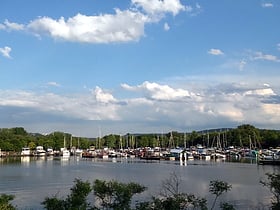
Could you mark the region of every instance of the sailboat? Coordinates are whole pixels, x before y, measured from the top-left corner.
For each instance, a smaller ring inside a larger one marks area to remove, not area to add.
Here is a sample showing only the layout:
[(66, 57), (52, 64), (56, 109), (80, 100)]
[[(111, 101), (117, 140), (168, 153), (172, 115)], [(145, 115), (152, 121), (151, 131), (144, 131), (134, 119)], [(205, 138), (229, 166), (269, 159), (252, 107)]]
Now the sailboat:
[(80, 149), (80, 145), (79, 138), (78, 139), (78, 148), (76, 148), (75, 153), (76, 156), (82, 156), (83, 151), (84, 150)]
[(62, 156), (64, 158), (69, 158), (70, 156), (70, 152), (66, 147), (66, 140), (64, 135), (64, 148), (61, 148)]

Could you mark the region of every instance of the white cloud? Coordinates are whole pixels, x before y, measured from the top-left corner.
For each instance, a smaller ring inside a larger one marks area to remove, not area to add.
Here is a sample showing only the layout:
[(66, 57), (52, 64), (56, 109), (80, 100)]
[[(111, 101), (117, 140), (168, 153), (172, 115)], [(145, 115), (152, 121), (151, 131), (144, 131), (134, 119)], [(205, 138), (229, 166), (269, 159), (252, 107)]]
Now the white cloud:
[(53, 81), (47, 83), (48, 86), (60, 87), (61, 85), (56, 82), (51, 82)]
[(90, 120), (116, 120), (119, 118), (116, 109), (117, 105), (108, 103), (112, 100), (109, 94), (104, 93), (100, 88), (96, 90), (95, 97), (91, 95), (72, 95), (65, 96), (52, 93), (39, 93), (28, 91), (17, 91), (13, 90), (9, 91), (0, 91), (0, 106), (9, 107), (17, 107), (29, 109), (30, 114), (35, 112), (39, 112), (43, 115), (47, 114), (55, 116), (64, 117), (75, 119)]
[(6, 26), (5, 25), (0, 23), (0, 30), (2, 30), (6, 29)]
[(268, 54), (265, 54), (259, 51), (260, 52), (255, 52), (253, 56), (253, 60), (264, 60), (278, 62), (280, 61), (279, 57), (278, 59), (277, 56), (272, 55)]
[(275, 121), (273, 122), (277, 123), (279, 122), (280, 112), (280, 104), (263, 104), (263, 106), (262, 106), (265, 113), (267, 113), (270, 117), (271, 115), (271, 119), (269, 120)]
[(224, 53), (219, 49), (215, 49), (213, 48), (208, 51), (208, 53), (212, 55), (224, 55)]
[(261, 7), (262, 6), (264, 8), (271, 8), (275, 6), (271, 3), (262, 3)]
[(6, 46), (4, 48), (0, 48), (0, 54), (5, 57), (7, 58), (11, 58), (10, 53), (12, 49), (10, 47)]
[(271, 96), (276, 95), (272, 89), (270, 88), (261, 88), (263, 89), (258, 89), (246, 91), (244, 94), (245, 95), (249, 95), (264, 96)]
[(66, 20), (62, 16), (59, 20), (55, 20), (49, 17), (44, 17), (36, 19), (32, 21), (28, 24), (27, 28), (40, 37), (42, 34), (46, 34), (54, 38), (69, 41), (78, 42), (99, 43), (122, 42), (136, 41), (140, 39), (140, 37), (144, 35), (144, 24), (150, 20), (147, 17), (141, 13), (128, 10), (124, 11), (117, 10), (115, 15), (107, 14), (96, 16), (88, 16), (80, 14)]
[(117, 102), (116, 101), (116, 100), (110, 93), (103, 91), (100, 87), (96, 87), (94, 91), (91, 92), (94, 94), (94, 95), (96, 99), (96, 101), (103, 103)]
[(280, 43), (277, 44), (277, 49), (280, 50)]
[(185, 11), (187, 8), (189, 11), (190, 7), (185, 7), (185, 6), (181, 4), (180, 0), (132, 0), (132, 3), (136, 5), (138, 7), (142, 7), (145, 12), (152, 15), (168, 13), (171, 13), (175, 16), (176, 15), (181, 11)]
[[(89, 127), (94, 125), (103, 124), (106, 128), (108, 132), (154, 132), (160, 131), (164, 128), (176, 130), (189, 129), (203, 129), (211, 127), (216, 127), (235, 126), (242, 123), (249, 123), (258, 126), (278, 126), (280, 122), (279, 113), (280, 103), (279, 94), (274, 89), (270, 84), (263, 82), (258, 85), (246, 81), (242, 83), (232, 83), (232, 78), (227, 81), (220, 78), (218, 80), (225, 83), (216, 83), (210, 82), (206, 85), (198, 85), (199, 81), (185, 82), (175, 88), (168, 84), (162, 84), (146, 81), (141, 84), (133, 86), (122, 84), (122, 89), (117, 91), (123, 92), (130, 91), (129, 98), (118, 99), (113, 95), (113, 91), (108, 92), (101, 88), (97, 87), (89, 92), (81, 94), (74, 93), (65, 95), (61, 94), (27, 91), (18, 91), (14, 90), (0, 91), (0, 111), (2, 122), (5, 118), (5, 123), (15, 122), (19, 122), (24, 125), (29, 121), (35, 123), (40, 121), (40, 125), (52, 124), (52, 122), (58, 123), (69, 126), (69, 121), (79, 121), (80, 125)], [(115, 123), (115, 131), (111, 126)], [(91, 137), (95, 133), (90, 133)]]
[(168, 23), (164, 23), (164, 30), (166, 31), (170, 30), (170, 25), (169, 27)]
[(197, 9), (201, 9), (201, 5), (197, 3), (196, 2), (196, 7)]
[(24, 26), (25, 25), (16, 23), (12, 22), (8, 21), (10, 20), (6, 20), (3, 22), (5, 23), (0, 25), (0, 29), (10, 30), (21, 31), (19, 30), (24, 30)]
[(183, 100), (190, 97), (196, 95), (188, 91), (180, 88), (176, 89), (169, 87), (171, 86), (165, 85), (161, 85), (156, 83), (152, 83), (145, 81), (147, 82), (142, 83), (142, 84), (135, 87), (132, 87), (126, 84), (124, 84), (121, 86), (125, 89), (132, 91), (140, 91), (144, 93), (148, 98), (155, 100), (171, 100), (169, 101), (178, 100)]
[[(190, 6), (186, 6), (181, 4), (180, 0), (132, 0), (130, 9), (125, 10), (115, 9), (115, 14), (85, 15), (79, 13), (72, 17), (60, 17), (58, 20), (48, 16), (40, 17), (30, 21), (27, 25), (15, 23), (5, 20), (3, 24), (0, 24), (0, 30), (24, 30), (32, 33), (39, 38), (44, 35), (50, 36), (52, 38), (65, 41), (91, 43), (117, 43), (137, 41), (145, 35), (145, 25), (151, 23), (156, 23), (163, 19), (168, 12), (174, 15), (174, 16), (183, 11), (189, 12), (190, 14), (202, 8), (197, 3), (194, 8)], [(169, 25), (165, 24), (164, 29), (169, 31)]]

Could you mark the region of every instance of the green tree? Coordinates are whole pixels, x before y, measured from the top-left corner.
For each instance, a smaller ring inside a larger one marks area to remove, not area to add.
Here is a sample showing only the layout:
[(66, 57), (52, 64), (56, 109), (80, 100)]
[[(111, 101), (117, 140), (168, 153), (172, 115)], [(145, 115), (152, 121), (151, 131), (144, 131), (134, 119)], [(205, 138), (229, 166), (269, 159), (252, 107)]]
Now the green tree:
[(266, 176), (267, 176), (267, 180), (261, 180), (260, 183), (264, 186), (268, 188), (272, 194), (273, 195), (271, 199), (272, 209), (273, 210), (279, 210), (280, 208), (280, 174), (271, 173), (267, 173)]
[(159, 210), (157, 209), (166, 210), (179, 210), (194, 209), (207, 210), (207, 206), (206, 205), (207, 201), (203, 198), (199, 198), (191, 194), (180, 193), (173, 196), (171, 196), (164, 198), (155, 198), (154, 196), (152, 202), (144, 202), (137, 205), (136, 209), (139, 210)]
[(54, 196), (50, 198), (50, 197), (45, 198), (45, 199), (42, 203), (45, 209), (50, 210), (84, 210), (88, 209), (89, 205), (87, 202), (87, 198), (89, 194), (91, 191), (91, 187), (89, 182), (84, 182), (79, 179), (74, 180), (75, 184), (71, 189), (70, 188), (71, 192), (67, 197), (65, 200), (57, 198), (57, 195)]
[(116, 136), (112, 134), (104, 137), (105, 141), (105, 145), (109, 148), (117, 148), (116, 144), (117, 140)]
[(190, 135), (191, 146), (195, 146), (193, 145), (195, 144), (197, 139), (198, 139), (199, 136), (197, 132), (196, 131), (192, 131), (192, 133)]
[(10, 129), (12, 134), (16, 135), (20, 135), (25, 136), (28, 134), (23, 127), (14, 127), (16, 128), (12, 128)]
[(210, 181), (209, 189), (209, 193), (210, 191), (214, 196), (215, 194), (215, 198), (212, 205), (211, 210), (214, 209), (216, 202), (219, 196), (220, 196), (225, 192), (226, 192), (230, 190), (232, 186), (225, 182), (224, 181), (214, 180), (215, 181)]
[(160, 197), (152, 197), (152, 201), (148, 202), (143, 202), (139, 204), (136, 206), (137, 210), (155, 210), (159, 209), (166, 210), (174, 209), (178, 210), (193, 209), (207, 210), (207, 203), (206, 199), (198, 197), (192, 194), (189, 194), (180, 192), (180, 190), (181, 178), (174, 172), (172, 173), (171, 173), (169, 178), (168, 178), (162, 182), (162, 188), (160, 193)]
[(104, 181), (97, 179), (96, 181), (95, 179), (93, 186), (94, 194), (96, 197), (96, 199), (103, 209), (125, 210), (126, 210), (130, 209), (130, 205), (132, 197), (136, 194), (143, 192), (146, 188), (143, 186), (133, 182), (125, 184), (126, 183), (122, 183), (115, 181)]
[(272, 130), (268, 130), (264, 129), (266, 130), (260, 130), (261, 140), (261, 142), (263, 146), (263, 148), (276, 147), (280, 146), (280, 131)]
[(14, 198), (14, 196), (13, 195), (1, 194), (0, 197), (0, 210), (16, 210), (16, 208), (10, 203)]
[(244, 146), (250, 146), (250, 143), (257, 147), (259, 147), (260, 137), (259, 130), (253, 126), (248, 124), (244, 124), (237, 127), (236, 131), (239, 135), (240, 144), (244, 144), (243, 145)]

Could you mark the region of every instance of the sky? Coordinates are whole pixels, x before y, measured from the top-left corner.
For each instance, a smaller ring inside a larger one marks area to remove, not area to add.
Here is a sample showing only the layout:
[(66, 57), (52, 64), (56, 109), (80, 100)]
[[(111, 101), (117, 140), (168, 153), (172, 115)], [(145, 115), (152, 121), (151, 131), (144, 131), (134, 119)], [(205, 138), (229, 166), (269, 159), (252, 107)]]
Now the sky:
[(259, 128), (280, 129), (280, 2), (276, 0), (229, 0), (225, 1), (213, 0), (75, 0), (1, 0), (0, 5), (0, 128), (23, 127), (29, 132), (50, 133), (56, 131), (67, 132), (77, 136), (96, 137), (111, 134), (142, 133), (164, 133), (172, 131), (185, 132), (226, 127), (236, 127), (243, 124), (250, 124)]

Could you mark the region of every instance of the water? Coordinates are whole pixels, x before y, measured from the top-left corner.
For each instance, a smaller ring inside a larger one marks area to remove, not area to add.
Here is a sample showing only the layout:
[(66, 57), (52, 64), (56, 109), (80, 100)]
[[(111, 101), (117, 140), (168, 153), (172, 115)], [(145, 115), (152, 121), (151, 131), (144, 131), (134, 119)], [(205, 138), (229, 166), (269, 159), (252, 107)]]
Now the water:
[[(16, 196), (13, 202), (20, 209), (42, 209), (41, 202), (48, 196), (58, 195), (60, 197), (65, 197), (69, 193), (75, 179), (78, 178), (92, 183), (95, 179), (110, 180), (114, 179), (123, 182), (137, 182), (147, 187), (149, 189), (135, 199), (141, 200), (146, 199), (153, 195), (158, 195), (162, 186), (162, 182), (170, 177), (170, 174), (175, 172), (181, 180), (180, 191), (190, 193), (212, 200), (213, 198), (208, 192), (210, 180), (220, 180), (225, 181), (232, 185), (232, 190), (223, 196), (223, 200), (230, 201), (238, 209), (260, 209), (269, 205), (271, 195), (267, 189), (260, 185), (259, 180), (265, 178), (265, 173), (271, 172), (280, 173), (280, 166), (257, 165), (253, 163), (200, 161), (190, 161), (185, 165), (181, 165), (175, 161), (144, 161), (137, 159), (110, 159), (106, 160), (92, 159), (85, 159), (73, 157), (69, 159), (51, 158), (35, 159), (27, 157), (28, 158), (10, 159), (0, 159), (0, 193), (12, 194)], [(88, 199), (93, 199), (93, 196)]]

